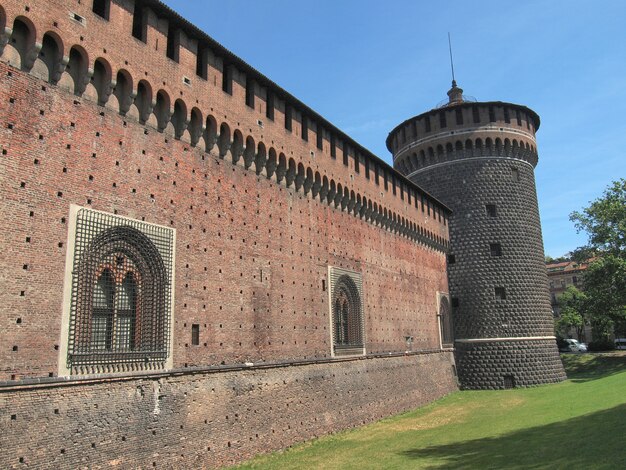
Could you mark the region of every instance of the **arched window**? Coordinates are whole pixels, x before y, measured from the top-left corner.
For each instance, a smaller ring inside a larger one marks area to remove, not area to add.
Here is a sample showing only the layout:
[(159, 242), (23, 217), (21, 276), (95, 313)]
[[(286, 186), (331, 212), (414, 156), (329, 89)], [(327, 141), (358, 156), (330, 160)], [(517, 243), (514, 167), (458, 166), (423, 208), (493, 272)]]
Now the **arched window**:
[(344, 271), (334, 268), (330, 277), (335, 278), (333, 285), (332, 294), (333, 348), (335, 355), (356, 354), (362, 354), (364, 345), (363, 336), (363, 323), (362, 304), (360, 290), (361, 280), (358, 274)]
[(72, 299), (70, 309), (67, 367), (75, 373), (82, 367), (91, 373), (122, 370), (113, 366), (117, 364), (133, 364), (133, 369), (152, 368), (163, 368), (169, 356), (171, 305), (171, 276), (173, 253), (173, 230), (166, 228), (85, 209), (79, 209), (76, 218), (75, 249), (72, 270)]
[(451, 313), (450, 304), (446, 296), (442, 296), (440, 301), (439, 310), (439, 318), (440, 322), (441, 336), (442, 346), (447, 348), (451, 348), (454, 344), (453, 329), (452, 317)]

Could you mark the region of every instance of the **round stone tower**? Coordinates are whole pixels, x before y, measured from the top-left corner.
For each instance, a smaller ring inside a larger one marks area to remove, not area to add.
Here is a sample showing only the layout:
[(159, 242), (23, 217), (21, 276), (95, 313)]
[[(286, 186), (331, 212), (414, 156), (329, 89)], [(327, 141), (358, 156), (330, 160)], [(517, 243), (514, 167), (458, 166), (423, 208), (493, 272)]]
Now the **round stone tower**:
[(395, 128), (387, 139), (387, 147), (393, 153), (394, 167), (454, 210), (450, 222), (450, 250), (448, 258), (449, 287), (453, 312), (456, 359), (461, 386), (466, 389), (487, 389), (534, 385), (560, 381), (566, 378), (555, 341), (533, 169), (538, 162), (535, 135), (540, 123), (538, 115), (527, 107), (503, 102), (476, 102), (465, 97), (453, 80), (448, 101), (437, 108), (409, 119)]

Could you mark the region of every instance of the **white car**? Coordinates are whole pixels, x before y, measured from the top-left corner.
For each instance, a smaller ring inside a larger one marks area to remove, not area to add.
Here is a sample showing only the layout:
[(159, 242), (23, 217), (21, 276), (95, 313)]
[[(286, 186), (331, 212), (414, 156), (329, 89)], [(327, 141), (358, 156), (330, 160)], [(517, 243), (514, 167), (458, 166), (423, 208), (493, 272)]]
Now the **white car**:
[(563, 353), (564, 352), (575, 352), (580, 353), (587, 352), (587, 345), (584, 343), (580, 343), (578, 340), (574, 339), (565, 339), (564, 341), (566, 344), (564, 348), (562, 348)]

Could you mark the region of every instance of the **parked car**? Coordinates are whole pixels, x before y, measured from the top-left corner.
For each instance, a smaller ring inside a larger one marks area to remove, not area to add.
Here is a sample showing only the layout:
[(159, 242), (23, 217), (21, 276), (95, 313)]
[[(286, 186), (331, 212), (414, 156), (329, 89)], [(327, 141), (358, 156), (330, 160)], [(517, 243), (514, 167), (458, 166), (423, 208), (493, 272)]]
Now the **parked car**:
[(563, 345), (560, 349), (561, 352), (571, 352), (580, 353), (587, 352), (587, 346), (585, 343), (581, 343), (575, 339), (563, 339)]
[(622, 350), (626, 350), (626, 338), (615, 338), (615, 349)]

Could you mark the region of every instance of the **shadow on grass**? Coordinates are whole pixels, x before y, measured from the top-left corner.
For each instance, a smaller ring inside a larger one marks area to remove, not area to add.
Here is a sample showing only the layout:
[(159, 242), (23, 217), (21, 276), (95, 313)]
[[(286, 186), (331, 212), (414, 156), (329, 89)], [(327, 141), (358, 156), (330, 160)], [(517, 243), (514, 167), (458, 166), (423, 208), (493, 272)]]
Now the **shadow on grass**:
[(423, 459), (430, 461), (438, 458), (441, 463), (424, 466), (416, 462), (418, 468), (439, 469), (519, 469), (588, 468), (598, 469), (607, 468), (626, 468), (626, 404), (609, 409), (560, 422), (515, 432), (497, 437), (480, 439), (405, 451), (403, 455), (416, 460)]
[(584, 382), (601, 378), (626, 370), (626, 355), (618, 353), (611, 354), (585, 354), (581, 355), (567, 354), (561, 356), (564, 364), (568, 378), (575, 382)]

